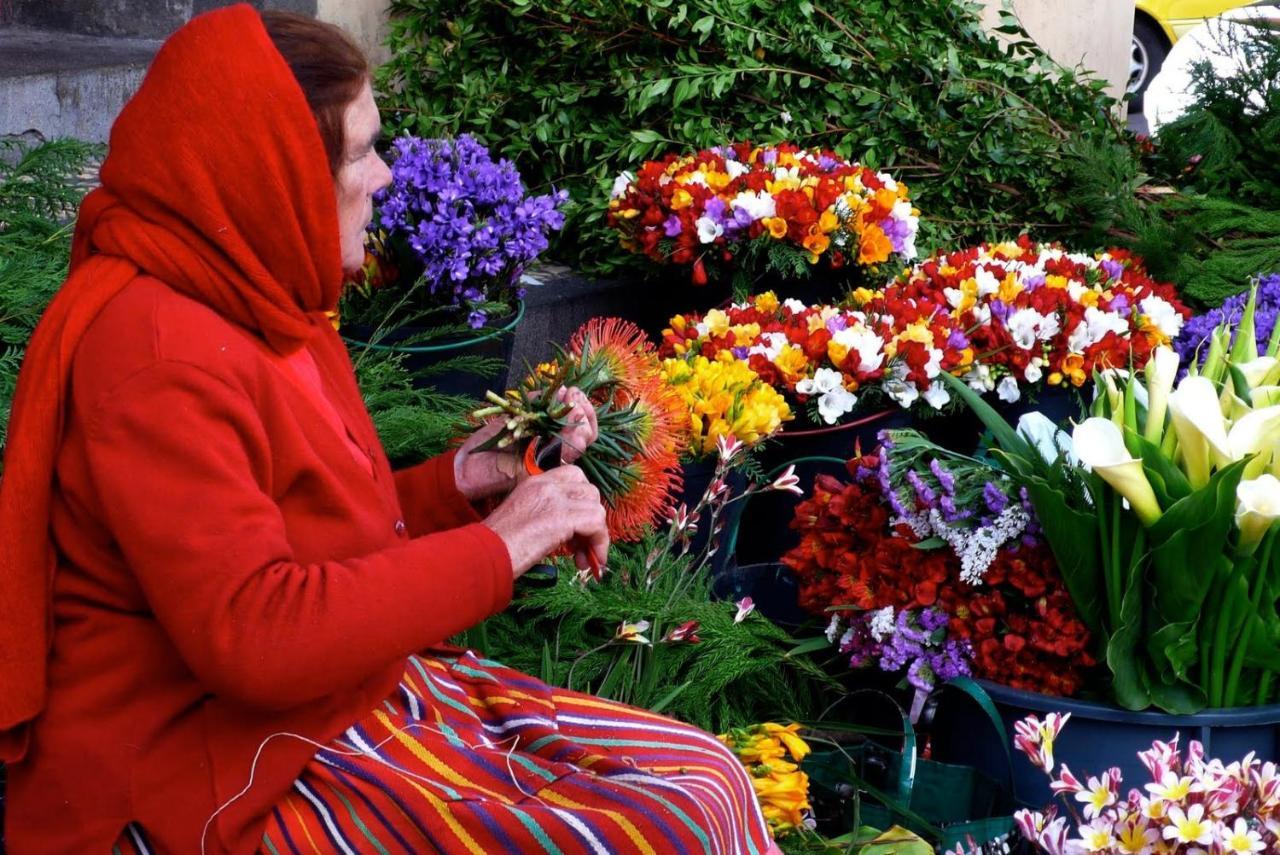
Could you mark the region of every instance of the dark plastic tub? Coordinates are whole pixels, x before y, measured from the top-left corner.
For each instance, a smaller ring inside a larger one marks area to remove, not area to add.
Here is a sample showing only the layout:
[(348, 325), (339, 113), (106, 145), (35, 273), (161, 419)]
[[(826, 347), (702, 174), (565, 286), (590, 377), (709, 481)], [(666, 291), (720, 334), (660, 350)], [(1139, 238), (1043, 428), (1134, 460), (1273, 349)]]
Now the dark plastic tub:
[[(1108, 704), (1054, 697), (1018, 690), (986, 681), (977, 681), (994, 702), (1011, 738), (1015, 723), (1031, 714), (1043, 719), (1047, 712), (1071, 713), (1071, 717), (1054, 746), (1055, 764), (1065, 763), (1081, 782), (1116, 765), (1123, 771), (1122, 793), (1150, 782), (1150, 775), (1135, 754), (1150, 748), (1153, 740), (1170, 741), (1176, 734), (1184, 751), (1188, 740), (1202, 741), (1207, 757), (1215, 757), (1228, 764), (1254, 751), (1261, 760), (1280, 760), (1280, 705), (1205, 711), (1195, 715), (1177, 716), (1154, 711), (1133, 712)], [(1007, 775), (1007, 760), (987, 717), (974, 701), (958, 693), (947, 693), (940, 698), (933, 724), (933, 756), (942, 761), (972, 765), (999, 780)], [(1016, 798), (1024, 804), (1038, 806), (1050, 803), (1049, 778), (1016, 751), (1013, 761), (1013, 785)]]

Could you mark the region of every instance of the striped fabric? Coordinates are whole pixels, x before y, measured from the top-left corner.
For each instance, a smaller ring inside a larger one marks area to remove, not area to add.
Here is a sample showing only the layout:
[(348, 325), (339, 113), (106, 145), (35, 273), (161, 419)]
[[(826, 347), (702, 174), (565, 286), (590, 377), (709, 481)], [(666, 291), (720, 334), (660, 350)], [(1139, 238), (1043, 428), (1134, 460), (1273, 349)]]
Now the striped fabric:
[[(317, 754), (295, 783), (293, 790), (272, 812), (259, 851), (273, 855), (334, 852), (349, 855), (405, 853), (594, 853), (765, 855), (775, 851), (746, 773), (734, 756), (711, 735), (659, 715), (555, 687), (469, 652), (451, 650), (409, 659), (398, 691)], [(121, 839), (120, 853), (148, 851), (132, 826)]]

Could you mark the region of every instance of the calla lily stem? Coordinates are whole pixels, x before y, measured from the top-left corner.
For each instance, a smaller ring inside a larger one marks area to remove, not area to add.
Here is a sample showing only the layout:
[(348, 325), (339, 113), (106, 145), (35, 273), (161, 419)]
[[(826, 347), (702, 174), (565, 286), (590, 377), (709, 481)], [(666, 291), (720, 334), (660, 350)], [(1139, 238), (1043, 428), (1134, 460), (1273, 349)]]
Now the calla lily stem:
[(1267, 536), (1262, 547), (1261, 556), (1253, 576), (1252, 591), (1245, 614), (1246, 621), (1233, 654), (1225, 691), (1225, 705), (1229, 707), (1236, 705), (1237, 692), (1247, 650), (1253, 634), (1256, 621), (1252, 619), (1258, 614), (1262, 593), (1267, 584), (1270, 573), (1271, 556), (1277, 533), (1273, 530)]

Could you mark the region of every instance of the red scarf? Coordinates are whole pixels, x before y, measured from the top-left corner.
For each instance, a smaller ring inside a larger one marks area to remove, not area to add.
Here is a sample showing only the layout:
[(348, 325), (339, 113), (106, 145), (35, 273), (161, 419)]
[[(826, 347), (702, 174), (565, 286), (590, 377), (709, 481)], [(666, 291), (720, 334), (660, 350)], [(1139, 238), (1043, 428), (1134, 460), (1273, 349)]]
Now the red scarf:
[(108, 156), (101, 170), (102, 185), (83, 201), (75, 234), (70, 274), (31, 338), (17, 385), (0, 488), (0, 760), (14, 762), (26, 752), (25, 726), (44, 706), (52, 620), (51, 591), (56, 558), (48, 529), (54, 469), (63, 431), (71, 364), (81, 337), (105, 305), (138, 275), (149, 274), (260, 335), (282, 355), (296, 350), (310, 334), (307, 314), (335, 307), (342, 280), (334, 186), (317, 125), (298, 84), (250, 5), (237, 5), (200, 16), (173, 35), (158, 53), (140, 88), (113, 125)]

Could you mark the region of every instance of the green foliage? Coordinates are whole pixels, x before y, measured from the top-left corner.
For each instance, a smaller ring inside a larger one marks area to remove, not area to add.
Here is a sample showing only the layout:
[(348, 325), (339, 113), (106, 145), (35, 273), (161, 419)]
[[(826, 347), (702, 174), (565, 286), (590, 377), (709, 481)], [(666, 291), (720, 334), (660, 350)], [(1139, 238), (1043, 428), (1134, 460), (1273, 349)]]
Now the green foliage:
[(0, 448), (5, 444), (11, 403), (26, 343), (45, 308), (65, 278), (70, 249), (72, 227), (58, 221), (72, 214), (84, 189), (74, 181), (97, 149), (72, 140), (61, 140), (26, 149), (13, 142), (0, 141)]
[[(415, 462), (444, 452), (454, 439), (465, 433), (467, 414), (478, 406), (478, 402), (462, 396), (444, 394), (414, 384), (414, 373), (404, 368), (404, 355), (354, 348), (351, 353), (361, 393), (387, 455), (395, 463)], [(451, 360), (439, 365), (454, 369), (462, 367)]]
[(915, 201), (926, 215), (921, 248), (1014, 234), (1026, 227), (1066, 229), (1070, 211), (1059, 192), (1065, 173), (1060, 148), (1067, 139), (1117, 137), (1102, 86), (1052, 64), (1011, 18), (1003, 23), (1007, 40), (992, 39), (980, 24), (976, 4), (962, 0), (868, 0), (858, 3), (768, 2), (761, 0), (449, 0), (392, 0), (391, 62), (378, 72), (391, 127), (433, 136), (469, 132), (516, 163), (530, 185), (568, 188), (571, 209), (554, 251), (561, 260), (602, 271), (626, 263), (602, 216), (616, 174), (665, 153), (745, 140), (822, 146), (893, 173), (911, 185)]
[(1228, 199), (1263, 209), (1280, 210), (1280, 37), (1273, 26), (1256, 22), (1226, 29), (1227, 43), (1220, 47), (1242, 58), (1237, 71), (1225, 77), (1207, 62), (1199, 63), (1192, 71), (1192, 88), (1197, 98), (1197, 104), (1179, 119), (1161, 128), (1157, 136), (1157, 157), (1168, 174), (1179, 176), (1181, 186), (1185, 191)]
[[(464, 642), (483, 649), (485, 654), (550, 683), (653, 709), (715, 732), (762, 721), (801, 719), (819, 707), (821, 694), (836, 686), (810, 656), (789, 654), (796, 642), (785, 631), (757, 612), (736, 624), (733, 603), (712, 601), (705, 572), (689, 577), (692, 559), (669, 550), (665, 534), (636, 543), (613, 546), (609, 571), (601, 583), (578, 584), (572, 564), (561, 561), (556, 585), (544, 588), (524, 587), (511, 608), (468, 633)], [(649, 620), (647, 636), (653, 646), (614, 640), (621, 623)], [(698, 621), (699, 644), (660, 642), (669, 630), (692, 620)]]

